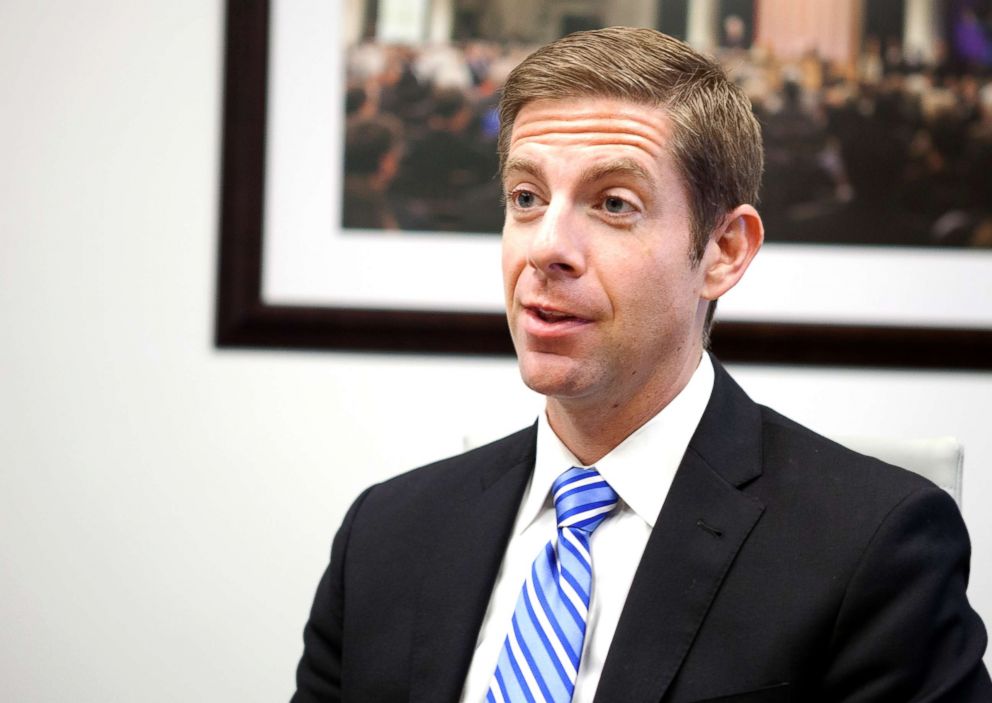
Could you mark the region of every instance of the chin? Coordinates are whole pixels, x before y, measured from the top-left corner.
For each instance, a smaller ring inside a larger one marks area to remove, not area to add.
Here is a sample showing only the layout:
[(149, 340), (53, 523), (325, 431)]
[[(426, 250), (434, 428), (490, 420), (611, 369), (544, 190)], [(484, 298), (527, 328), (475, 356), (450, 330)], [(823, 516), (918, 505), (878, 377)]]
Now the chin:
[(580, 395), (582, 390), (582, 370), (574, 359), (558, 355), (529, 352), (519, 357), (518, 363), (522, 380), (528, 388), (542, 395), (550, 397), (569, 397)]

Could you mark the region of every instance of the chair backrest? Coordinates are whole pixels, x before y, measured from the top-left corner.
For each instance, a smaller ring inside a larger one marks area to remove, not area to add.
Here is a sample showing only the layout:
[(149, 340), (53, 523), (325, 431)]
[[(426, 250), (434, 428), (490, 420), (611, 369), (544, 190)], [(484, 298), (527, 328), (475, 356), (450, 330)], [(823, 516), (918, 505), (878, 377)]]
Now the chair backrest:
[(955, 438), (945, 437), (914, 439), (896, 439), (879, 437), (833, 436), (834, 440), (860, 453), (874, 457), (886, 462), (915, 472), (927, 478), (950, 494), (960, 507), (962, 498), (963, 447)]

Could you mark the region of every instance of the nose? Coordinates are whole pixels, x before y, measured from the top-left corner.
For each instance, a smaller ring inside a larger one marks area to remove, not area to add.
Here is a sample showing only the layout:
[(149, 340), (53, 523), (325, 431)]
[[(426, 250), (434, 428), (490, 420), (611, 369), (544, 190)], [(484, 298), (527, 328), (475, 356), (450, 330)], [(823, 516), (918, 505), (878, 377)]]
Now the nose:
[(548, 278), (577, 278), (585, 272), (586, 262), (582, 247), (581, 224), (566, 203), (559, 202), (551, 204), (542, 217), (529, 244), (528, 251), (528, 264), (540, 274)]

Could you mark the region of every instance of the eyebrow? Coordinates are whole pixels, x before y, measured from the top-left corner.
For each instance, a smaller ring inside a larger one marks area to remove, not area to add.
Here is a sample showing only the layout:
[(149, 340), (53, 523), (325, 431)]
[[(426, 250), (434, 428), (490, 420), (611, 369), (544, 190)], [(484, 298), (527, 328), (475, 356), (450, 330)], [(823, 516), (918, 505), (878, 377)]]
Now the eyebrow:
[(503, 170), (504, 174), (504, 179), (511, 174), (522, 174), (531, 175), (543, 180), (544, 178), (544, 171), (539, 164), (532, 160), (518, 157), (512, 157), (507, 160)]
[[(592, 167), (582, 175), (581, 180), (582, 185), (588, 185), (613, 176), (622, 176), (633, 177), (652, 186), (650, 190), (654, 190), (652, 177), (641, 164), (631, 158), (617, 158)], [(532, 160), (523, 158), (510, 158), (504, 168), (504, 179), (512, 174), (524, 174), (533, 176), (544, 181), (544, 170), (538, 163)]]
[(594, 166), (584, 173), (581, 180), (583, 184), (587, 185), (610, 177), (619, 176), (633, 177), (649, 185), (654, 191), (653, 179), (646, 169), (635, 160), (627, 158), (618, 158), (604, 163)]

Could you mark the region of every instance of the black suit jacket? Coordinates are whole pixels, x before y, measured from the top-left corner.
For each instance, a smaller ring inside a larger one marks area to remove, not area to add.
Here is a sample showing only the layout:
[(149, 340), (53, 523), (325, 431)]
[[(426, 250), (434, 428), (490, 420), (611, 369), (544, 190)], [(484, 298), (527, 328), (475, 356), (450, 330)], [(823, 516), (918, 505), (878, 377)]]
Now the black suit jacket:
[[(713, 394), (678, 470), (634, 578), (600, 681), (596, 703), (829, 701), (833, 702), (992, 701), (992, 683), (982, 661), (987, 633), (965, 597), (971, 547), (957, 507), (946, 493), (918, 476), (852, 452), (751, 401), (717, 363)], [(489, 598), (534, 461), (536, 429), (531, 427), (494, 443), (411, 472), (367, 489), (351, 507), (334, 541), (330, 565), (319, 586), (304, 636), (305, 650), (297, 673), (296, 703), (324, 701), (438, 703), (458, 700)]]

